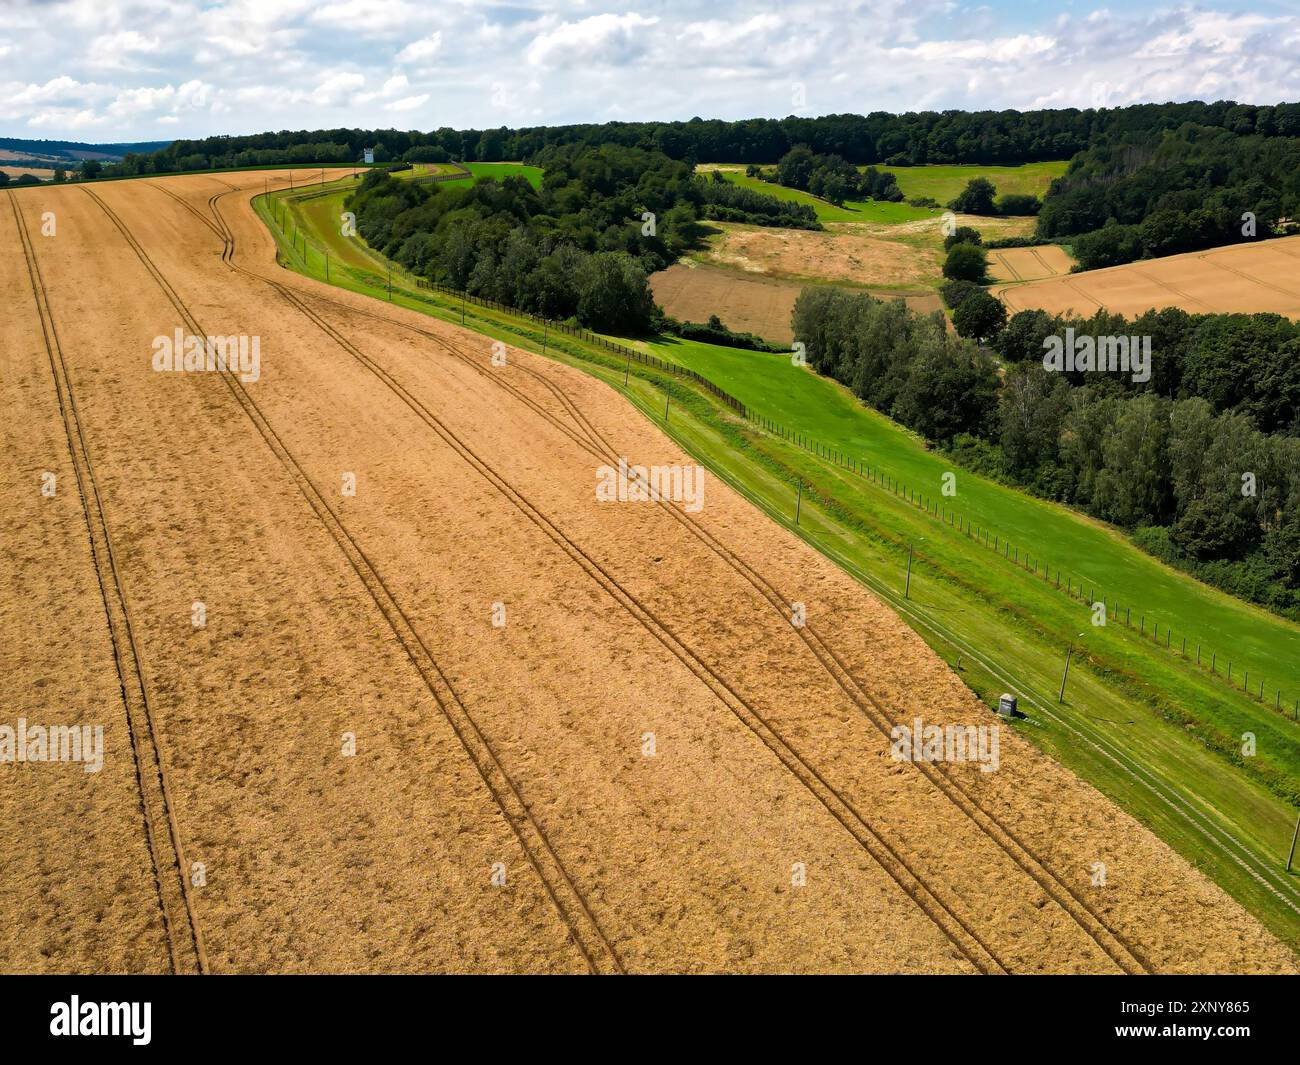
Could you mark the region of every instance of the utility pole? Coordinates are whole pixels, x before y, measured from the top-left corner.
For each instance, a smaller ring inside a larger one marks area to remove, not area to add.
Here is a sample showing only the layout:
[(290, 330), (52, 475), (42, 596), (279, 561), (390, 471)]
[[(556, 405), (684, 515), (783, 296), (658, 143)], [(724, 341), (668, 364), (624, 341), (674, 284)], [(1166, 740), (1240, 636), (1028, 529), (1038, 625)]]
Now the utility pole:
[[(1064, 669), (1060, 689), (1058, 695), (1058, 704), (1063, 703), (1069, 667), (1073, 651), (1073, 643), (1068, 644)], [(1081, 638), (1085, 635), (1081, 632), (1077, 636)]]
[(625, 375), (624, 386), (626, 391), (628, 385), (628, 381), (630, 372), (631, 352), (629, 348), (629, 351), (625, 367)]
[(796, 526), (799, 526), (801, 507), (802, 483), (800, 478), (798, 482), (797, 493), (796, 514), (795, 516)]
[(905, 587), (905, 599), (910, 598), (910, 578), (912, 567), (914, 548), (914, 544), (909, 541), (909, 551)]
[(1296, 827), (1291, 844), (1286, 867), (1288, 874), (1291, 870), (1298, 837), (1300, 837), (1300, 816), (1298, 816)]

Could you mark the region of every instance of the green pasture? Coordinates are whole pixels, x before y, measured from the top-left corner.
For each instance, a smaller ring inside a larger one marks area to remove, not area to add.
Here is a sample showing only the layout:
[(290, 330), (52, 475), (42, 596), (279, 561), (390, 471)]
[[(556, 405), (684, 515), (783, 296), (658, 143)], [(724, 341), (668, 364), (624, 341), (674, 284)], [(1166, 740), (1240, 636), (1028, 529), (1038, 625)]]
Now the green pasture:
[(1064, 174), (1068, 166), (1068, 161), (1053, 161), (1013, 166), (997, 166), (977, 164), (963, 165), (929, 165), (912, 167), (880, 166), (876, 168), (894, 174), (905, 197), (909, 199), (931, 197), (944, 206), (954, 199), (974, 177), (985, 177), (995, 185), (999, 194), (1028, 194), (1043, 197), (1053, 179)]

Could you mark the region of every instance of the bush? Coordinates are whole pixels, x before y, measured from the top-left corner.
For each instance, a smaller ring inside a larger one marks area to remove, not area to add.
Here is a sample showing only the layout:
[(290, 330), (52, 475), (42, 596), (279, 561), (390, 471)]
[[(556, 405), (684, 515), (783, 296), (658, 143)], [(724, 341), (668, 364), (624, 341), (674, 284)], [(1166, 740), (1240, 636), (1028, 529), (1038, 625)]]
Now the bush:
[(996, 205), (997, 214), (1008, 216), (1036, 216), (1041, 208), (1041, 201), (1035, 196), (1027, 194), (1006, 194), (999, 198)]
[(791, 349), (787, 346), (771, 344), (755, 334), (735, 332), (728, 328), (716, 314), (710, 316), (708, 323), (704, 324), (678, 321), (665, 315), (661, 327), (664, 331), (685, 339), (694, 340), (750, 350), (772, 353), (786, 353)]
[(950, 209), (963, 213), (982, 215), (994, 215), (998, 213), (994, 201), (996, 194), (996, 187), (985, 178), (979, 177), (970, 180), (963, 192), (949, 204)]
[(963, 243), (975, 245), (981, 245), (983, 241), (981, 233), (972, 227), (959, 226), (953, 233), (945, 237), (944, 244), (945, 251), (951, 250), (953, 246)]
[(943, 275), (952, 280), (963, 280), (977, 284), (984, 280), (987, 272), (987, 256), (983, 249), (973, 244), (962, 243), (954, 245), (949, 251), (943, 267)]
[(970, 293), (982, 290), (977, 284), (963, 280), (951, 280), (941, 284), (940, 293), (944, 302), (950, 309), (954, 309), (960, 305)]
[(1143, 256), (1143, 250), (1140, 227), (1115, 224), (1078, 237), (1074, 240), (1073, 249), (1079, 268), (1085, 270), (1098, 269), (1132, 262)]

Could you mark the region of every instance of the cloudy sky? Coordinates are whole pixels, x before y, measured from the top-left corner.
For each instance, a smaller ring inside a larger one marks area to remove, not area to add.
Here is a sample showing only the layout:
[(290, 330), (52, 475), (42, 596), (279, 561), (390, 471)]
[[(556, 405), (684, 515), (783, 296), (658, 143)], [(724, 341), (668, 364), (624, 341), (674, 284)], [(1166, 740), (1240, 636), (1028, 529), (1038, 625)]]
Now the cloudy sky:
[(970, 5), (948, 0), (646, 0), (495, 3), (487, 0), (225, 0), (0, 0), (0, 135), (107, 142), (336, 126), (415, 128), (509, 126), (618, 119), (730, 118), (917, 109), (1118, 105), (1136, 101), (1199, 98), (1269, 103), (1300, 98), (1300, 6), (1293, 0), (1208, 0), (1192, 4), (1131, 0), (994, 0)]

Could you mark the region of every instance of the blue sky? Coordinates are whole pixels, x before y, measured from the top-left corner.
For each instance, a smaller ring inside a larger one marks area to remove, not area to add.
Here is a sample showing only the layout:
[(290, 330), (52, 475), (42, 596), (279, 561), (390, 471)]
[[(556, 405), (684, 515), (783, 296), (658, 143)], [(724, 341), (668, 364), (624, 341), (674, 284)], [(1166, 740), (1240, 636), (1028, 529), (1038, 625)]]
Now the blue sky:
[(718, 0), (708, 5), (682, 0), (531, 2), (380, 0), (0, 0), (0, 134), (113, 141), (334, 126), (473, 127), (630, 119), (732, 118), (846, 111), (1117, 105), (1144, 100), (1229, 98), (1266, 104), (1300, 96), (1300, 6), (1289, 0), (1206, 0), (1196, 3), (999, 0), (968, 4), (944, 0)]

